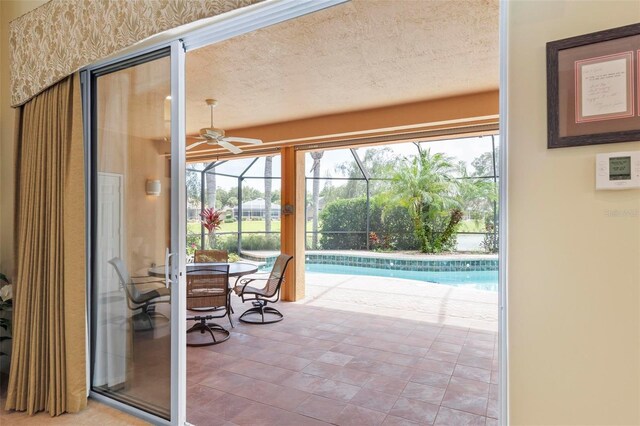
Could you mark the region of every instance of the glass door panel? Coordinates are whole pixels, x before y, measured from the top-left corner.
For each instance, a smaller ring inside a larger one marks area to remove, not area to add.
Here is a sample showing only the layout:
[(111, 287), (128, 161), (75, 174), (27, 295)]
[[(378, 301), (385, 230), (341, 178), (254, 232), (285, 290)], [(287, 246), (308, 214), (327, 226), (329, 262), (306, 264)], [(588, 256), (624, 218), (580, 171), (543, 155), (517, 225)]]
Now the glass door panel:
[(170, 287), (165, 278), (170, 276), (168, 256), (176, 242), (171, 239), (172, 220), (171, 129), (171, 68), (170, 55), (167, 49), (163, 54), (93, 74), (93, 204), (92, 357), (92, 391), (165, 419), (171, 420), (171, 403), (172, 321)]

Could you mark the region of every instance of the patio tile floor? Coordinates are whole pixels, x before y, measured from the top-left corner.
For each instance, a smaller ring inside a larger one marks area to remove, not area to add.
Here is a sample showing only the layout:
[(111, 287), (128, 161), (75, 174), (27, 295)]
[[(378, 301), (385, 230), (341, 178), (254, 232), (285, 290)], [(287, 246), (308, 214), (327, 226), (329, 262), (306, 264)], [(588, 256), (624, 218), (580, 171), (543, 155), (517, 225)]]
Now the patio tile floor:
[[(286, 316), (282, 322), (268, 325), (249, 325), (235, 320), (244, 309), (238, 298), (233, 297), (235, 313), (231, 339), (219, 345), (188, 349), (188, 421), (197, 425), (221, 424), (230, 425), (304, 425), (308, 424), (369, 425), (426, 425), (497, 424), (497, 297), (487, 292), (460, 289), (386, 278), (307, 274), (307, 298), (296, 303), (279, 302), (277, 308)], [(218, 323), (228, 328), (227, 319), (218, 319)]]

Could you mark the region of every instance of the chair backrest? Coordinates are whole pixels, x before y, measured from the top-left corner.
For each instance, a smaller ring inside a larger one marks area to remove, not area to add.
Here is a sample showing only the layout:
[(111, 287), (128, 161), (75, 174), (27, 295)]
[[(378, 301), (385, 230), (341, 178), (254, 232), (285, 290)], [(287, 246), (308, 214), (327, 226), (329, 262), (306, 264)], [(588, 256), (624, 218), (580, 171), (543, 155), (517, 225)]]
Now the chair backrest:
[(126, 267), (122, 259), (118, 257), (115, 257), (107, 262), (114, 267), (119, 278), (121, 286), (125, 291), (127, 295), (130, 299), (136, 303), (139, 303), (140, 298), (141, 294), (137, 288), (132, 282), (130, 276)]
[(195, 250), (194, 259), (194, 263), (201, 263), (224, 262), (224, 263), (228, 262), (228, 254), (227, 250)]
[(211, 307), (218, 307), (227, 306), (227, 300), (229, 289), (228, 281), (229, 275), (229, 265), (211, 265), (204, 269), (189, 271), (186, 276), (187, 292), (187, 309)]
[(267, 297), (271, 297), (276, 295), (280, 289), (281, 286), (284, 281), (286, 269), (289, 263), (293, 258), (292, 256), (285, 254), (280, 254), (277, 258), (272, 269), (266, 284), (264, 288), (264, 292)]

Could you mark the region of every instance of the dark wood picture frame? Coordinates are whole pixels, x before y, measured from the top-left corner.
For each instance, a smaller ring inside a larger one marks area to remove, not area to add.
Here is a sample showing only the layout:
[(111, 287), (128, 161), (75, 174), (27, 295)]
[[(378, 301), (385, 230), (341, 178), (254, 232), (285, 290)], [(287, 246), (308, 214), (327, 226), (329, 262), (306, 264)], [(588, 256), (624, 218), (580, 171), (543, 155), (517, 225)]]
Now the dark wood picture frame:
[[(547, 84), (548, 148), (556, 148), (635, 141), (640, 140), (640, 23), (550, 42), (546, 44), (547, 62)], [(632, 52), (629, 62), (625, 62), (626, 74), (618, 73), (626, 82), (625, 91), (627, 110), (624, 114), (604, 114), (591, 120), (578, 120), (582, 105), (582, 83), (585, 77), (578, 78), (578, 70), (582, 73), (582, 64), (592, 62), (603, 64), (609, 61), (621, 60), (629, 57)]]

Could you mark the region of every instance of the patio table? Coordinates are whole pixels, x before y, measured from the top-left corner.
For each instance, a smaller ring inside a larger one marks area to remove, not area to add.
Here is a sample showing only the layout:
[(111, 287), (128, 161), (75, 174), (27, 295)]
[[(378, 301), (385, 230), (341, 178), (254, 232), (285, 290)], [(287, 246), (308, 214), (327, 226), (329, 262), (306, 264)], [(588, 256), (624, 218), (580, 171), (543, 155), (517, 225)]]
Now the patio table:
[[(248, 263), (237, 262), (231, 263), (224, 263), (218, 262), (216, 263), (191, 263), (186, 265), (186, 271), (187, 273), (198, 270), (205, 270), (209, 266), (229, 264), (229, 277), (240, 277), (258, 272), (258, 266)], [(157, 277), (165, 277), (165, 265), (153, 267), (148, 269), (149, 275)]]
[[(191, 263), (186, 265), (186, 270), (187, 274), (197, 271), (206, 270), (208, 266), (221, 265), (229, 265), (229, 277), (236, 277), (234, 286), (242, 276), (249, 275), (258, 272), (258, 266), (253, 264), (238, 262), (231, 263), (217, 262), (208, 262), (206, 263)], [(165, 277), (165, 265), (153, 267), (148, 269), (149, 275), (157, 277)], [(211, 310), (210, 308), (194, 308), (193, 311), (206, 311)], [(229, 293), (229, 301), (230, 303), (231, 290)]]

